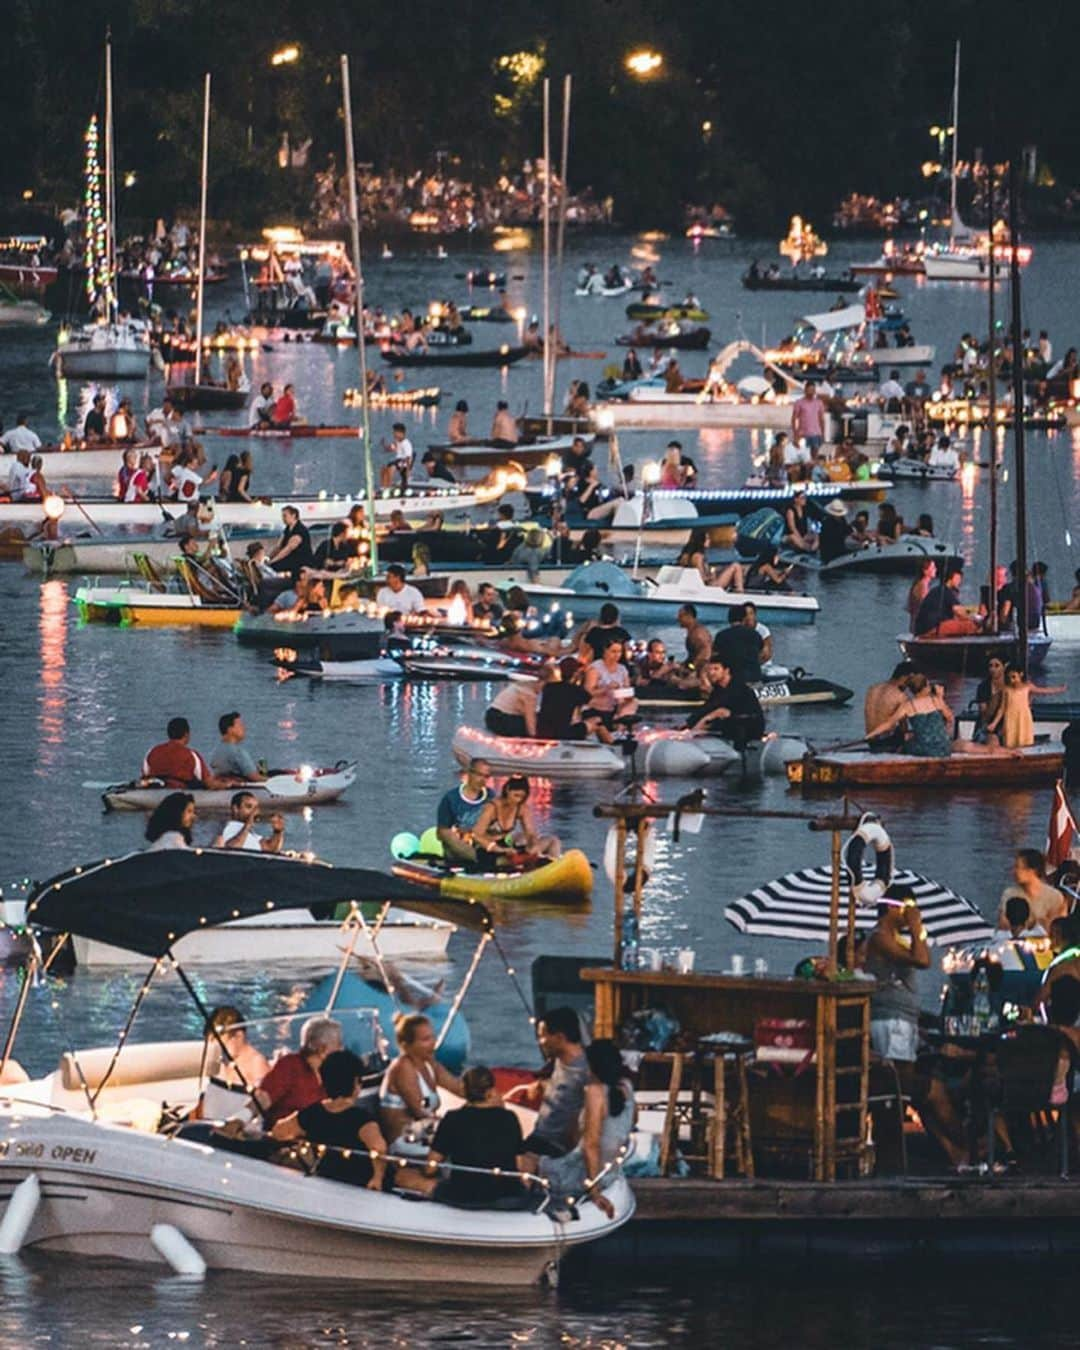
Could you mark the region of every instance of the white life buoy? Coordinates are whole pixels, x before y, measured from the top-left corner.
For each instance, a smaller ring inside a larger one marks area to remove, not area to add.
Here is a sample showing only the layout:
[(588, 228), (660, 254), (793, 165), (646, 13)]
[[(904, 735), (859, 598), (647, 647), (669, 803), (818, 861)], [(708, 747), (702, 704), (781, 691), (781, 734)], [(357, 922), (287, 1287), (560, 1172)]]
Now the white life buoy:
[[(614, 885), (616, 878), (616, 865), (618, 849), (618, 827), (613, 823), (609, 828), (606, 836), (603, 862), (605, 874), (610, 882)], [(656, 846), (656, 836), (654, 824), (650, 821), (645, 830), (643, 849), (643, 862), (646, 881), (654, 869)], [(633, 876), (633, 860), (628, 857), (626, 868), (627, 879)], [(627, 837), (628, 841), (632, 836), (628, 830)]]
[[(892, 881), (895, 863), (891, 840), (879, 818), (872, 813), (865, 813), (861, 818), (858, 826), (844, 846), (842, 857), (843, 864), (849, 875), (850, 884), (857, 903), (865, 905), (875, 905), (881, 900)], [(863, 862), (867, 846), (874, 851), (874, 876), (868, 880), (864, 879)]]

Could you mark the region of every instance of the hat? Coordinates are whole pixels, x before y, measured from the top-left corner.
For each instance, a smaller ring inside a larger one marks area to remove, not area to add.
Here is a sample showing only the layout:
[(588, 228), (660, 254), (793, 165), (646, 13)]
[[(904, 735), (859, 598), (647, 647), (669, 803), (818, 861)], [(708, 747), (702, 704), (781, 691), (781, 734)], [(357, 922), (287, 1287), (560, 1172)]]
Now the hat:
[(825, 508), (827, 514), (837, 517), (846, 517), (846, 508), (843, 502), (838, 498), (833, 498)]

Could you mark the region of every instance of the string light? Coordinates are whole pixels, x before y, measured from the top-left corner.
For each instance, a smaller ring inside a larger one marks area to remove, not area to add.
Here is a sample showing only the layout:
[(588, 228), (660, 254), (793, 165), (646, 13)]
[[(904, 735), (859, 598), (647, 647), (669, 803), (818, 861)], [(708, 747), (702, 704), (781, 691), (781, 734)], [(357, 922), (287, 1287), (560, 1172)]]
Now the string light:
[(102, 176), (99, 155), (98, 119), (96, 115), (91, 118), (85, 135), (84, 208), (86, 239), (85, 259), (87, 295), (92, 306), (102, 297), (110, 311), (115, 300), (112, 289), (106, 221), (102, 203)]

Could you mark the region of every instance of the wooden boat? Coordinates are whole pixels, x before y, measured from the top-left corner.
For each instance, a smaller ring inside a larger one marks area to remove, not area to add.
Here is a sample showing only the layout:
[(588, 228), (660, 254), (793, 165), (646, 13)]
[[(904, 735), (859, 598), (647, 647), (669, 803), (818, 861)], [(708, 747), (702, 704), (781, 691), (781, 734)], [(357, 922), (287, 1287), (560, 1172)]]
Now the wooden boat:
[(483, 757), (497, 774), (523, 773), (529, 776), (566, 780), (578, 780), (607, 778), (623, 773), (624, 757), (613, 747), (590, 741), (555, 741), (538, 739), (497, 737), (480, 728), (462, 727), (455, 733), (452, 743), (452, 752), (459, 763), (466, 767), (472, 758)]
[[(294, 809), (337, 801), (357, 778), (357, 764), (341, 761), (332, 768), (315, 768), (303, 766), (296, 770), (274, 772), (265, 781), (246, 784), (244, 788), (257, 798), (263, 811)], [(103, 787), (102, 798), (106, 810), (151, 811), (173, 790), (156, 780), (135, 780), (129, 783)], [(237, 788), (231, 787), (222, 789), (189, 789), (198, 809), (204, 812), (227, 813)]]
[[(438, 406), (441, 398), (441, 388), (434, 387), (374, 392), (368, 395), (368, 405), (373, 408), (430, 407)], [(360, 390), (353, 388), (344, 390), (343, 403), (345, 407), (363, 407), (363, 397)], [(352, 434), (357, 435), (354, 428)]]
[(664, 332), (660, 331), (627, 334), (616, 336), (616, 345), (628, 347), (656, 347), (683, 350), (703, 350), (707, 348), (712, 332), (707, 328), (700, 327), (687, 331)]
[(1049, 743), (1018, 750), (1007, 750), (986, 754), (954, 754), (943, 758), (896, 754), (881, 754), (866, 750), (850, 750), (807, 755), (787, 767), (791, 785), (804, 788), (872, 787), (886, 789), (913, 788), (990, 788), (1050, 784), (1062, 775), (1063, 751), (1061, 744)]
[(170, 384), (167, 388), (167, 395), (178, 408), (185, 410), (215, 411), (240, 409), (246, 407), (251, 397), (251, 390), (238, 389), (234, 390), (223, 386), (203, 382), (188, 384)]
[(843, 274), (834, 277), (800, 276), (793, 274), (783, 274), (773, 277), (760, 273), (755, 276), (752, 272), (747, 272), (740, 278), (743, 288), (753, 291), (781, 291), (814, 292), (857, 293), (864, 284), (855, 277)]
[(470, 347), (461, 349), (416, 351), (404, 353), (383, 349), (381, 353), (383, 360), (395, 366), (404, 368), (426, 366), (465, 367), (500, 367), (515, 364), (530, 353), (526, 346), (512, 346), (505, 344), (499, 348), (491, 350), (478, 350)]
[(579, 903), (590, 899), (593, 883), (592, 868), (585, 854), (576, 848), (555, 859), (528, 870), (497, 872), (477, 872), (429, 864), (409, 859), (400, 860), (390, 868), (394, 875), (419, 885), (429, 886), (443, 896), (457, 898), (563, 901)]
[[(903, 655), (923, 668), (978, 675), (985, 673), (987, 661), (993, 656), (1009, 661), (1015, 660), (1019, 640), (1015, 632), (1007, 631), (996, 635), (978, 634), (964, 637), (936, 638), (917, 637), (909, 633), (900, 635), (897, 640)], [(1028, 634), (1028, 661), (1032, 667), (1042, 667), (1051, 645), (1051, 637), (1039, 631)]]

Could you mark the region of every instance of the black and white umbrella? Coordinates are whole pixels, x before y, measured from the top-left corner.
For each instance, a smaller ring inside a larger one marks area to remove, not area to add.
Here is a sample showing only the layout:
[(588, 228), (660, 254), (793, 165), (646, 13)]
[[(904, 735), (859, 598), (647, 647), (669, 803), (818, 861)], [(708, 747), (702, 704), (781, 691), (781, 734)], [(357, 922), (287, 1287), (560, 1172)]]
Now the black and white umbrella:
[[(789, 873), (735, 900), (725, 910), (726, 919), (746, 934), (828, 942), (830, 927), (830, 900), (832, 875), (830, 867), (817, 867)], [(946, 944), (983, 941), (993, 937), (993, 929), (972, 903), (935, 881), (905, 869), (895, 871), (892, 885), (906, 889), (917, 902), (931, 943)], [(856, 910), (856, 931), (869, 931), (876, 922), (876, 906), (859, 906)], [(841, 897), (841, 924), (846, 927), (848, 887), (846, 874), (842, 874)]]

